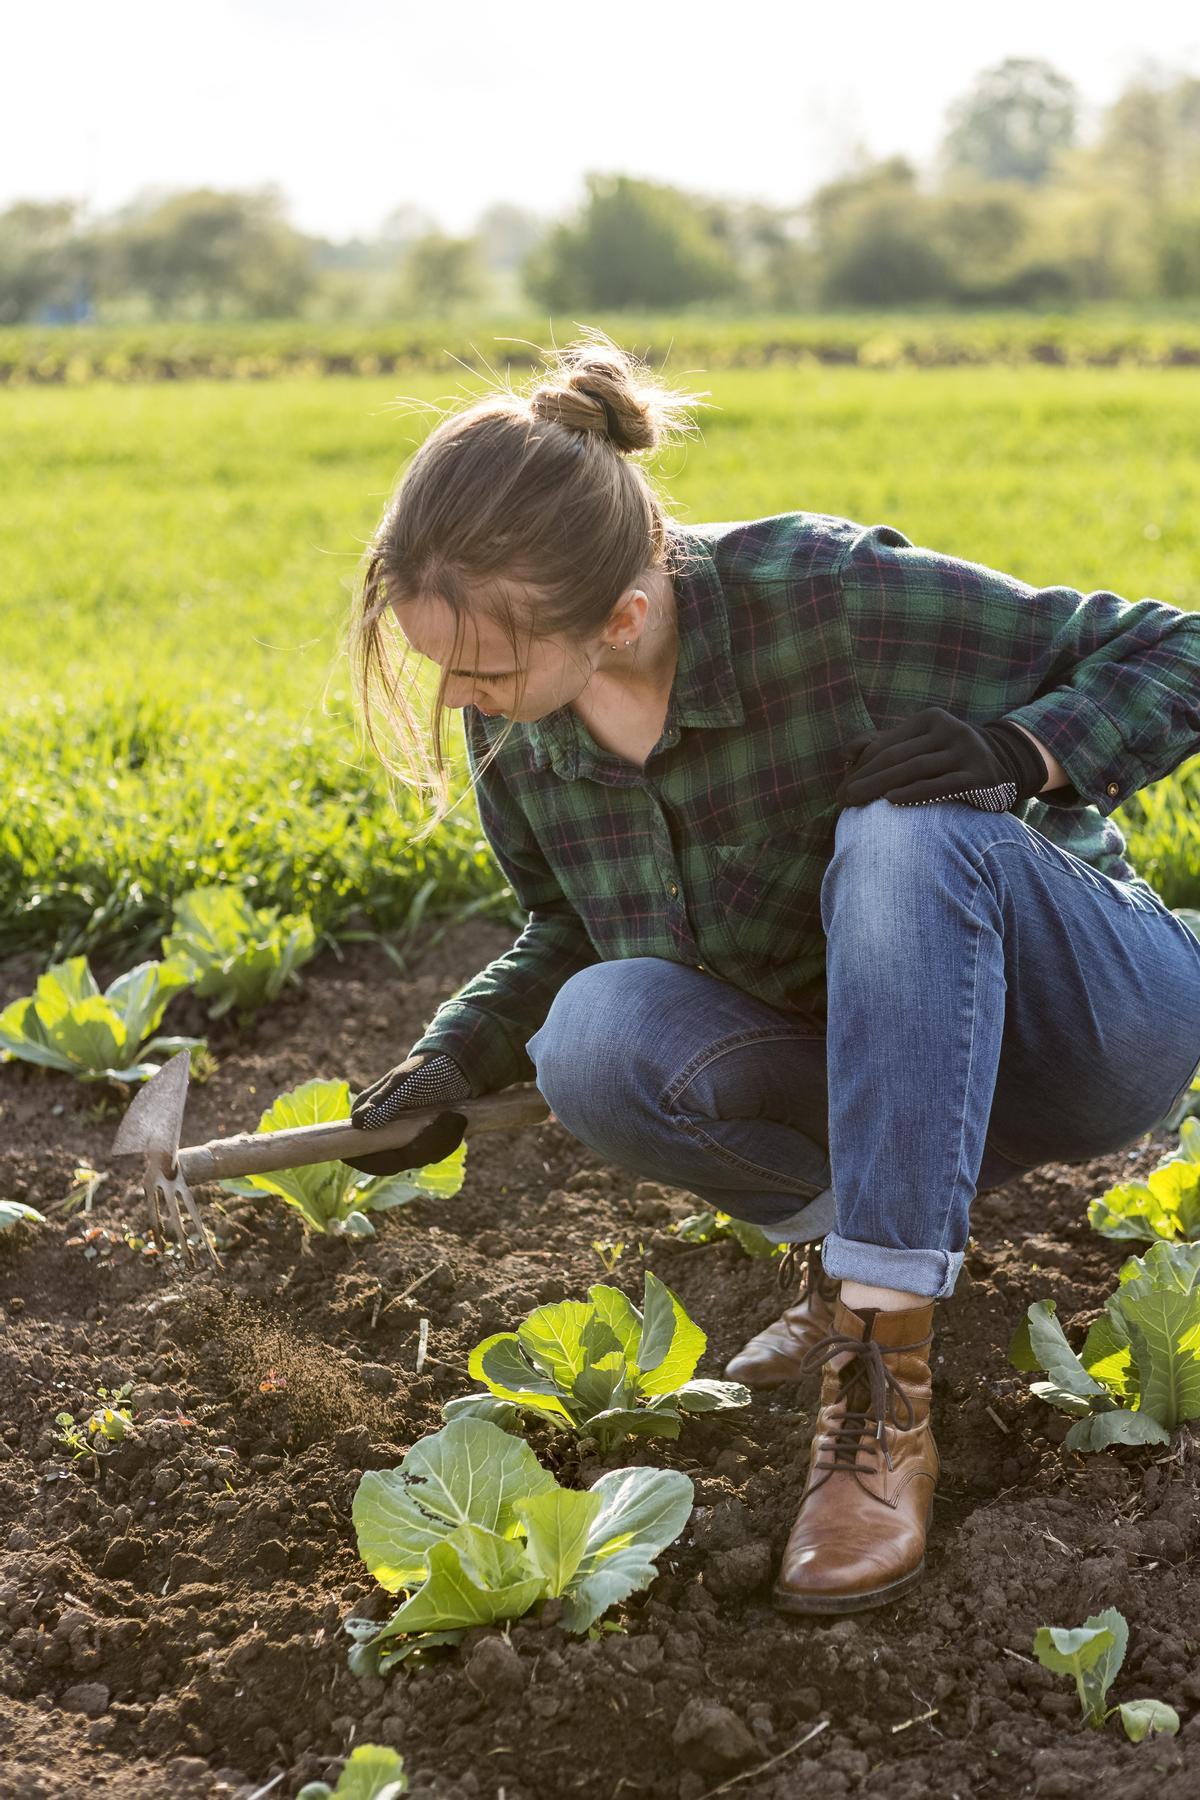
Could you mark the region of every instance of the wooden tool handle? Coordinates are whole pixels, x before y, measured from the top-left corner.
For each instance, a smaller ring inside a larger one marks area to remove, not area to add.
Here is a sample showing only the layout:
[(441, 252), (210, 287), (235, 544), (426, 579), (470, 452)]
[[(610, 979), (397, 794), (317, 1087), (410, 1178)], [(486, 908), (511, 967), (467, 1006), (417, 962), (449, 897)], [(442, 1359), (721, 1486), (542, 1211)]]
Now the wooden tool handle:
[(451, 1111), (465, 1116), (467, 1137), (482, 1131), (512, 1129), (544, 1123), (551, 1108), (534, 1085), (526, 1084), (495, 1094), (403, 1112), (388, 1125), (370, 1130), (356, 1128), (346, 1119), (268, 1132), (246, 1133), (179, 1150), (177, 1161), (180, 1174), (189, 1184), (332, 1161), (404, 1147), (442, 1112)]

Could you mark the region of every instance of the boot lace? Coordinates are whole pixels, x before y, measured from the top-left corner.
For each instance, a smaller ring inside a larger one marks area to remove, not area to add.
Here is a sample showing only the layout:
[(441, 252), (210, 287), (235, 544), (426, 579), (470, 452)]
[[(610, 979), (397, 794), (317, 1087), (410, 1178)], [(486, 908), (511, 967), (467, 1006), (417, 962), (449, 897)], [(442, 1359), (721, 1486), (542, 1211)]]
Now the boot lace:
[[(838, 1371), (847, 1404), (841, 1421), (826, 1434), (826, 1449), (832, 1452), (831, 1459), (819, 1461), (817, 1467), (824, 1470), (846, 1469), (859, 1473), (858, 1455), (860, 1448), (872, 1452), (878, 1443), (890, 1472), (894, 1468), (884, 1428), (888, 1422), (899, 1424), (889, 1407), (889, 1395), (896, 1395), (903, 1403), (907, 1415), (902, 1429), (911, 1428), (916, 1414), (911, 1402), (893, 1371), (884, 1363), (884, 1350), (874, 1338), (864, 1339), (832, 1332), (811, 1347), (800, 1364), (805, 1371), (820, 1366), (842, 1351), (854, 1358)], [(916, 1350), (931, 1341), (931, 1333), (915, 1343), (885, 1347), (889, 1354)], [(867, 1406), (851, 1407), (851, 1398), (861, 1398), (864, 1381), (867, 1389)]]
[(815, 1290), (824, 1298), (831, 1301), (838, 1295), (839, 1283), (834, 1279), (826, 1276), (822, 1265), (819, 1240), (789, 1244), (777, 1266), (777, 1279), (780, 1290), (787, 1292), (794, 1283), (799, 1283), (792, 1304), (801, 1304)]

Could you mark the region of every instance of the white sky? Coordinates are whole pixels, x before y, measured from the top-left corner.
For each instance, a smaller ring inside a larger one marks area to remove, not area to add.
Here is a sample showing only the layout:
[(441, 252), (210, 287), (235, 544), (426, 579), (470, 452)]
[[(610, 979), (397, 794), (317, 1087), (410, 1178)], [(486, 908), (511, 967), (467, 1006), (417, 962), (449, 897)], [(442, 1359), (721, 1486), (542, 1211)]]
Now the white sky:
[(925, 166), (940, 137), (945, 109), (983, 69), (1009, 56), (1043, 57), (1075, 82), (1084, 101), (1083, 130), (1133, 73), (1155, 67), (1200, 75), (1200, 7), (1187, 0), (1010, 0), (989, 9), (941, 0), (687, 0), (610, 0), (586, 9), (558, 0), (443, 0), (437, 5), (385, 0), (60, 0), (52, 7), (8, 8), (3, 29), (5, 74), (0, 120), (0, 207), (18, 198), (79, 198), (105, 213), (144, 187), (280, 185), (299, 228), (335, 238), (372, 233), (395, 205), (418, 204), (452, 232), (465, 232), (488, 202), (507, 199), (549, 216), (572, 211), (582, 198), (585, 171), (626, 172), (716, 194), (792, 205), (843, 167), (859, 140), (871, 155), (906, 154)]

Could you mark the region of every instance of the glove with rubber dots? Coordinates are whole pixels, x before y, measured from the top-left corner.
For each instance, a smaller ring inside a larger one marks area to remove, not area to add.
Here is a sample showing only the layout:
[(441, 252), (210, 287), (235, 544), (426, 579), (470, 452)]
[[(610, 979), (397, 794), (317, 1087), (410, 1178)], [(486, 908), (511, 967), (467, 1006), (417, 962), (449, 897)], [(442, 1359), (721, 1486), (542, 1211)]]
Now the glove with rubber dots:
[[(414, 1053), (358, 1094), (351, 1107), (351, 1124), (367, 1132), (391, 1123), (404, 1112), (452, 1103), (473, 1096), (472, 1086), (451, 1056), (440, 1053)], [(353, 1168), (372, 1175), (392, 1174), (438, 1162), (456, 1151), (465, 1136), (466, 1116), (451, 1109), (439, 1112), (436, 1118), (407, 1144), (399, 1148), (342, 1158)]]
[(1011, 722), (1000, 720), (975, 727), (935, 705), (884, 731), (857, 734), (843, 746), (847, 768), (834, 799), (844, 806), (865, 805), (882, 796), (898, 806), (913, 806), (953, 799), (962, 800), (976, 809), (995, 812), (1008, 811), (1041, 792), (1048, 778), (1048, 767), (1037, 745)]

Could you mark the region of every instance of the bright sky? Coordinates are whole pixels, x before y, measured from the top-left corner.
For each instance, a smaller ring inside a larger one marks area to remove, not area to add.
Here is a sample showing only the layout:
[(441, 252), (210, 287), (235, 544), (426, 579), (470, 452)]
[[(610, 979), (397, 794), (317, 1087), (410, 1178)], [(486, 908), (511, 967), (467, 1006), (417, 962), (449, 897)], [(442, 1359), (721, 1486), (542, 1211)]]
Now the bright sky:
[(555, 0), (440, 0), (106, 0), (60, 0), (51, 8), (9, 8), (4, 20), (5, 90), (0, 116), (0, 207), (18, 198), (78, 197), (104, 213), (146, 187), (281, 185), (296, 226), (333, 238), (372, 233), (396, 205), (417, 204), (452, 232), (466, 232), (489, 201), (510, 200), (548, 216), (572, 211), (582, 198), (585, 171), (620, 171), (737, 198), (793, 204), (844, 166), (859, 141), (871, 155), (907, 154), (923, 166), (936, 148), (947, 103), (962, 94), (980, 71), (1010, 56), (1043, 57), (1075, 82), (1084, 102), (1083, 129), (1134, 73), (1156, 68), (1200, 75), (1200, 11), (1191, 0), (1018, 0), (991, 7), (885, 0), (674, 0), (608, 0), (587, 10)]

